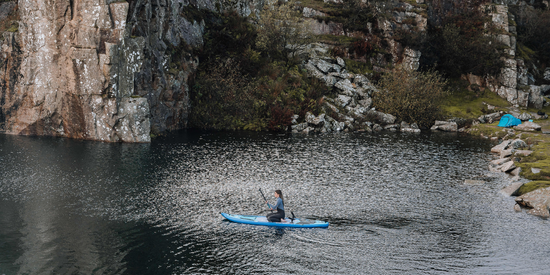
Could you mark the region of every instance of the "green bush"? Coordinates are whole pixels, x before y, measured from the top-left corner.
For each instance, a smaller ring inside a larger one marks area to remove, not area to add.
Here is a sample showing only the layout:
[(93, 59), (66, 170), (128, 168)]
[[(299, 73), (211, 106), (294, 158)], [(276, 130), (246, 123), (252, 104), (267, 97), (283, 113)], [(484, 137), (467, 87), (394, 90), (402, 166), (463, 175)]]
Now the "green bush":
[(433, 124), (435, 120), (441, 119), (442, 115), (439, 106), (444, 97), (448, 93), (445, 89), (446, 82), (437, 72), (432, 70), (424, 72), (411, 71), (399, 66), (391, 72), (384, 74), (378, 83), (379, 92), (373, 94), (373, 105), (379, 110), (396, 116), (399, 121), (405, 121), (411, 123), (416, 123), (422, 127), (427, 127)]

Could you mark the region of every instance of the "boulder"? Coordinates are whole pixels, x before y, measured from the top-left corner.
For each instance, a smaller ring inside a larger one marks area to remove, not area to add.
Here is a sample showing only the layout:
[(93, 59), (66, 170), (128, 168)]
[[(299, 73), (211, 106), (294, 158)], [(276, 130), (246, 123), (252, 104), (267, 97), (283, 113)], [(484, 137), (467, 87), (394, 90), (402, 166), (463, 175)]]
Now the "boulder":
[(379, 122), (383, 125), (394, 124), (396, 119), (396, 117), (390, 114), (388, 114), (374, 110), (371, 109), (365, 114), (369, 117)]
[(386, 125), (384, 128), (384, 130), (386, 130), (390, 131), (395, 132), (399, 130), (400, 126), (399, 124), (389, 124), (391, 125)]
[(548, 118), (548, 115), (544, 113), (543, 114), (531, 113), (532, 117), (537, 120), (546, 119)]
[(331, 72), (335, 72), (340, 73), (341, 69), (340, 66), (336, 65), (337, 64), (332, 64), (322, 59), (311, 59), (310, 62), (323, 73), (327, 74)]
[(337, 82), (334, 86), (336, 88), (342, 91), (342, 93), (348, 96), (354, 96), (356, 95), (356, 91), (349, 79), (344, 79), (346, 80), (341, 80)]
[(509, 145), (512, 141), (513, 140), (506, 140), (501, 143), (502, 144), (497, 145), (492, 148), (491, 147), (491, 152), (500, 154), (502, 150), (505, 150)]
[(345, 62), (341, 57), (337, 57), (336, 59), (337, 63), (341, 68), (345, 68), (346, 66)]
[(297, 121), (299, 117), (300, 116), (296, 114), (291, 117), (292, 118), (291, 123), (292, 124), (294, 125), (297, 124)]
[(514, 155), (523, 156), (528, 156), (534, 152), (530, 150), (516, 150), (514, 154)]
[(514, 176), (519, 176), (520, 172), (521, 174), (521, 168), (519, 167), (517, 167), (511, 171), (510, 174)]
[(440, 121), (436, 121), (434, 125), (431, 128), (431, 130), (436, 130), (450, 132), (457, 132), (458, 130), (458, 126), (456, 122)]
[(545, 218), (550, 217), (550, 213), (549, 213), (548, 209), (550, 205), (550, 187), (546, 188), (541, 188), (525, 194), (515, 199), (516, 202), (523, 207), (531, 209), (527, 211), (527, 213)]
[(509, 148), (515, 149), (524, 148), (528, 147), (528, 144), (524, 141), (520, 139), (516, 139), (512, 140), (509, 146)]
[(482, 123), (492, 123), (500, 119), (503, 114), (504, 113), (498, 112), (494, 112), (496, 113), (487, 114), (479, 117), (478, 120)]
[(520, 182), (515, 182), (510, 185), (510, 186), (504, 188), (499, 192), (502, 194), (508, 196), (513, 196), (517, 195), (517, 192), (521, 186), (523, 186), (524, 183)]
[(335, 103), (341, 107), (345, 107), (346, 106), (351, 102), (352, 98), (349, 96), (340, 94), (340, 96), (339, 94), (335, 100)]
[(540, 131), (542, 127), (540, 125), (533, 122), (528, 121), (513, 127), (515, 130), (526, 131)]
[(307, 134), (311, 133), (309, 132), (314, 132), (315, 130), (315, 128), (313, 127), (306, 127), (302, 132), (302, 133)]
[(370, 108), (372, 105), (372, 98), (368, 97), (368, 98), (361, 100), (358, 101), (359, 105), (360, 105), (366, 108)]
[(292, 125), (291, 128), (293, 133), (297, 133), (302, 131), (307, 128), (308, 124), (309, 123), (305, 122), (300, 124), (294, 125)]
[(515, 149), (510, 149), (506, 150), (502, 150), (500, 154), (500, 158), (502, 159), (510, 156), (515, 152)]
[(421, 131), (416, 123), (410, 124), (404, 121), (402, 121), (400, 127), (401, 132), (408, 132), (417, 133), (421, 132)]
[(341, 122), (335, 121), (332, 123), (333, 127), (332, 130), (335, 131), (343, 131), (345, 128), (345, 122)]
[(509, 159), (511, 158), (501, 158), (503, 159), (499, 159), (491, 161), (491, 164), (495, 166), (499, 166), (511, 160)]
[(376, 132), (381, 131), (384, 129), (378, 124), (374, 124), (373, 128), (372, 126), (373, 131), (378, 131)]
[(503, 172), (507, 172), (512, 170), (516, 168), (515, 163), (514, 165), (514, 161), (510, 161), (505, 163), (500, 167), (500, 170)]
[(309, 124), (315, 126), (322, 126), (325, 122), (325, 114), (321, 114), (318, 116), (317, 117), (312, 114), (309, 112), (307, 112), (305, 116), (305, 121)]
[(519, 113), (516, 117), (521, 120), (523, 121), (527, 121), (531, 119), (532, 119), (532, 118), (531, 114), (530, 114), (526, 112), (520, 114)]
[[(324, 101), (325, 106), (326, 106), (332, 111), (336, 113), (339, 113), (340, 112), (338, 108), (332, 104), (328, 102), (328, 100), (326, 101)], [(331, 98), (330, 100), (333, 101)]]

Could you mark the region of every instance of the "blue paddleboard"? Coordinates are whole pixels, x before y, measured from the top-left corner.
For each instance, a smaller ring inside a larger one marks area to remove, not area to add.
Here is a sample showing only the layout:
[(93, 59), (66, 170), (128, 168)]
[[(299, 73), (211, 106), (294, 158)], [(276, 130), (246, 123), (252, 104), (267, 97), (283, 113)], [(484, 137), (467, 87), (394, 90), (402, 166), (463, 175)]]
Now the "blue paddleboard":
[(221, 213), (222, 216), (229, 220), (233, 222), (255, 225), (271, 226), (278, 227), (284, 227), (307, 228), (327, 228), (330, 224), (327, 222), (317, 220), (299, 219), (297, 218), (292, 221), (286, 217), (285, 222), (269, 222), (265, 216), (243, 215), (233, 214)]

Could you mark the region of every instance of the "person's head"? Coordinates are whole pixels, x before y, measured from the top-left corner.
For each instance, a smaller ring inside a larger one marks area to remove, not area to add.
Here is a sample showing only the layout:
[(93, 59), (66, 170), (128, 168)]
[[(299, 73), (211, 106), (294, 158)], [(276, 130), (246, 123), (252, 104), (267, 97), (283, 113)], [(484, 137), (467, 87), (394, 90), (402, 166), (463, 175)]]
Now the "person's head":
[(281, 198), (283, 200), (284, 200), (283, 195), (281, 190), (275, 190), (275, 196)]

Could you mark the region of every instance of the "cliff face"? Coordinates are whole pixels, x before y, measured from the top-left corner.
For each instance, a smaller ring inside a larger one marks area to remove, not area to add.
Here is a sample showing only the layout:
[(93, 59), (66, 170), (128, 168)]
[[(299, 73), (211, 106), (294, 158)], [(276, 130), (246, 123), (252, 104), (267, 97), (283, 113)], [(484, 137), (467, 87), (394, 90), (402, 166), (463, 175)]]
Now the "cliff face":
[[(194, 50), (202, 46), (206, 23), (200, 18), (203, 11), (219, 12), (232, 10), (245, 17), (263, 7), (263, 0), (223, 1), (219, 0), (19, 0), (0, 4), (0, 131), (10, 134), (45, 135), (115, 142), (149, 142), (151, 134), (185, 128), (190, 109), (189, 96), (189, 84), (199, 62)], [(403, 63), (413, 69), (418, 69), (421, 52), (402, 45), (394, 38), (409, 33), (427, 34), (429, 3), (418, 1), (390, 1), (394, 9), (375, 21), (358, 26), (362, 31), (345, 30), (343, 23), (331, 22), (325, 13), (304, 6), (303, 14), (311, 24), (313, 33), (365, 39), (364, 47), (371, 46), (375, 34), (386, 49), (364, 58), (353, 58), (373, 64), (374, 71), (381, 71), (388, 65)], [(535, 86), (532, 75), (521, 58), (516, 57), (516, 29), (513, 16), (508, 10), (508, 5), (525, 5), (514, 1), (499, 2), (488, 5), (493, 22), (500, 28), (498, 39), (505, 45), (506, 65), (498, 77), (464, 76), (470, 83), (485, 86), (517, 106), (540, 108), (544, 103), (543, 94), (550, 89), (550, 85)], [(19, 23), (7, 31), (6, 20), (15, 18)]]
[(151, 133), (186, 127), (189, 104), (188, 78), (195, 70), (199, 60), (192, 54), (193, 47), (199, 47), (203, 42), (204, 21), (199, 22), (186, 20), (186, 11), (191, 7), (198, 9), (235, 9), (243, 15), (248, 15), (254, 7), (243, 1), (232, 5), (208, 1), (162, 0), (133, 0), (129, 1), (107, 0), (18, 0), (17, 5), (9, 4), (19, 16), (19, 32), (5, 32), (0, 42), (0, 107), (0, 131), (11, 134), (58, 136), (115, 142), (149, 142)]

